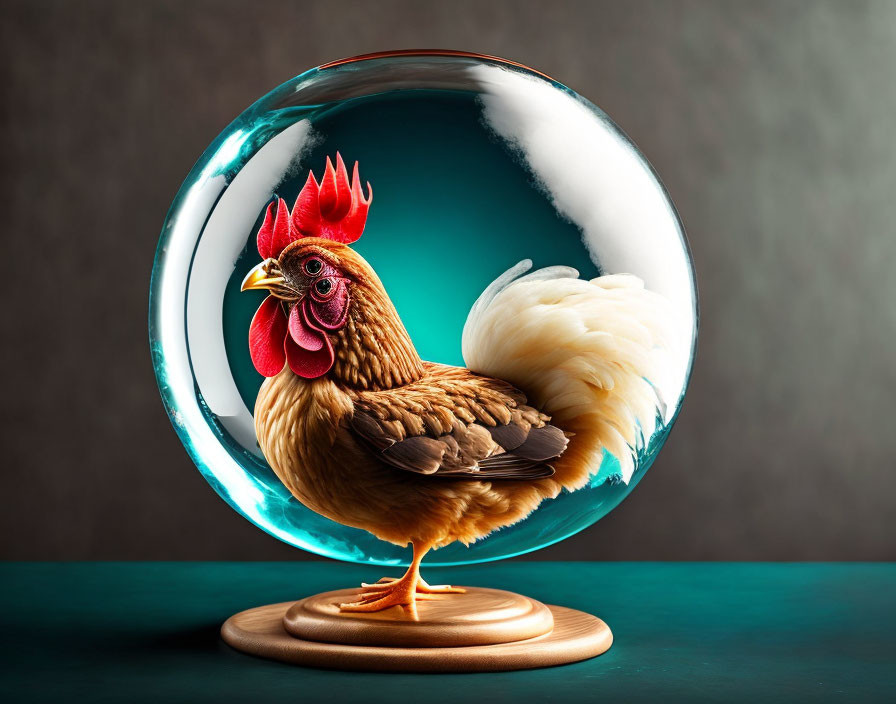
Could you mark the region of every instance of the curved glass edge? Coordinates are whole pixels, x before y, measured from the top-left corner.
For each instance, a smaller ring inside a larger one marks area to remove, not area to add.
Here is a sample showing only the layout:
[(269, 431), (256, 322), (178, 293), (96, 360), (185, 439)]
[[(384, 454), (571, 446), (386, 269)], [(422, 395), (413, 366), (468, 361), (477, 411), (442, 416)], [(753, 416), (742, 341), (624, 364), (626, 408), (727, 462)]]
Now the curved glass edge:
[[(204, 172), (221, 177), (226, 174), (210, 168), (223, 148), (231, 153), (234, 147), (248, 155), (255, 151), (254, 145), (261, 141), (258, 122), (255, 131), (244, 135), (238, 144), (227, 145), (238, 131), (235, 127), (253, 115), (274, 110), (289, 111), (287, 98), (305, 81), (323, 72), (338, 71), (362, 61), (371, 64), (398, 58), (409, 60), (426, 57), (458, 58), (457, 54), (422, 51), (381, 56), (358, 57), (313, 68), (278, 86), (251, 105), (225, 128), (202, 154), (184, 179), (167, 213), (155, 254), (150, 284), (149, 311), (149, 339), (155, 375), (163, 405), (175, 431), (194, 463), (218, 495), (243, 517), (269, 534), (289, 544), (315, 554), (347, 562), (385, 566), (408, 565), (408, 558), (355, 557), (317, 545), (305, 544), (264, 521), (248, 515), (223, 486), (200, 454), (188, 429), (181, 419), (168, 378), (163, 336), (160, 332), (161, 315), (159, 274), (167, 256), (173, 224), (193, 181)], [(460, 57), (492, 64), (533, 76), (566, 92), (598, 114), (602, 115), (649, 168), (670, 207), (686, 255), (693, 294), (694, 324), (689, 361), (681, 393), (673, 415), (647, 443), (654, 448), (642, 458), (623, 495), (606, 511), (589, 522), (572, 528), (554, 538), (513, 553), (448, 561), (426, 561), (429, 566), (452, 566), (490, 562), (530, 553), (564, 540), (588, 527), (619, 505), (637, 485), (652, 465), (681, 412), (684, 397), (689, 387), (696, 354), (700, 320), (699, 294), (691, 248), (682, 221), (664, 183), (651, 163), (622, 129), (600, 108), (562, 83), (521, 64), (495, 57), (461, 53)], [(268, 124), (264, 137), (270, 138), (279, 130)], [(221, 161), (221, 166), (245, 160), (231, 158)], [(215, 422), (218, 432), (226, 432)]]

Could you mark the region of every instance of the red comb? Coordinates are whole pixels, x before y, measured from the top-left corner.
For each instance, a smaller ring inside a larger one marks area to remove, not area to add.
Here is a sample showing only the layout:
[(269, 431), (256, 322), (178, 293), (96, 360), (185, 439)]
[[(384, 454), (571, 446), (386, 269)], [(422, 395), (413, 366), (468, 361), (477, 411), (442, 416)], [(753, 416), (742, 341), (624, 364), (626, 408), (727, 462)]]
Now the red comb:
[(262, 258), (276, 258), (288, 244), (305, 237), (319, 237), (350, 245), (359, 239), (363, 231), (372, 197), (372, 187), (367, 183), (368, 196), (364, 198), (359, 176), (358, 162), (354, 164), (351, 183), (341, 156), (337, 151), (335, 169), (331, 160), (327, 157), (325, 172), (319, 185), (313, 173), (309, 172), (308, 178), (297, 198), (291, 213), (283, 199), (278, 199), (275, 214), (273, 202), (268, 207), (264, 221), (257, 235), (257, 246)]

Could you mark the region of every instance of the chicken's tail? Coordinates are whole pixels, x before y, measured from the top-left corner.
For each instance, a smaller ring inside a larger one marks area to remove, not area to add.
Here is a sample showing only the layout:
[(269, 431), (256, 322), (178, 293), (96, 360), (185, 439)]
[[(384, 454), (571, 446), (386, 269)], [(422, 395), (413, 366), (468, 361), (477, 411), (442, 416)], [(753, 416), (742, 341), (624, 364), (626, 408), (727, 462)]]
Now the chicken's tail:
[(643, 281), (632, 275), (607, 275), (589, 281), (579, 279), (577, 270), (557, 265), (526, 274), (533, 264), (527, 259), (501, 275), (482, 294), (472, 308), (463, 331), (463, 354), (467, 365), (472, 371), (506, 380), (524, 391), (531, 402), (552, 416), (552, 423), (573, 434), (567, 451), (555, 463), (555, 482), (568, 490), (580, 488), (600, 470), (608, 452), (620, 465), (615, 472), (627, 483), (635, 470), (639, 452), (653, 435), (666, 410), (656, 389), (665, 372), (671, 316), (667, 299), (644, 288)]

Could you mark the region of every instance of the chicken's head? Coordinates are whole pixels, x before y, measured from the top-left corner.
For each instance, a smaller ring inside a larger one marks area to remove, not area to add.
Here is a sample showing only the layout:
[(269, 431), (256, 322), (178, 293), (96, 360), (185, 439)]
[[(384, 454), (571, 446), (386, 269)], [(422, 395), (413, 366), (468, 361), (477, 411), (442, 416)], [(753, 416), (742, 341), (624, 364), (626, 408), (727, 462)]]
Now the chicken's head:
[(345, 326), (351, 295), (351, 278), (341, 260), (339, 250), (351, 252), (345, 245), (358, 240), (363, 230), (372, 195), (369, 182), (367, 198), (363, 195), (356, 161), (351, 183), (341, 156), (337, 153), (335, 168), (329, 157), (320, 185), (311, 172), (291, 211), (282, 197), (269, 205), (262, 225), (257, 235), (258, 250), (264, 260), (249, 272), (242, 284), (242, 290), (263, 289), (270, 293), (253, 317), (249, 332), (250, 353), (254, 365), (261, 375), (276, 376), (287, 363), (294, 373), (305, 378), (315, 378), (327, 373), (334, 363), (335, 356), (329, 335)]
[[(251, 270), (242, 283), (242, 290), (267, 290), (269, 294), (254, 316), (249, 329), (250, 354), (255, 368), (267, 378), (278, 375), (286, 363), (294, 374), (307, 379), (322, 377), (337, 363), (337, 373), (347, 381), (371, 388), (384, 381), (374, 376), (406, 377), (416, 370), (416, 354), (376, 274), (363, 258), (347, 246), (361, 236), (373, 194), (369, 184), (364, 198), (355, 164), (351, 182), (341, 156), (337, 153), (335, 168), (329, 157), (320, 185), (311, 172), (291, 211), (282, 198), (270, 204), (256, 239), (263, 261)], [(363, 362), (365, 348), (388, 353), (388, 337), (398, 343), (398, 364), (374, 364), (380, 374), (371, 374)]]

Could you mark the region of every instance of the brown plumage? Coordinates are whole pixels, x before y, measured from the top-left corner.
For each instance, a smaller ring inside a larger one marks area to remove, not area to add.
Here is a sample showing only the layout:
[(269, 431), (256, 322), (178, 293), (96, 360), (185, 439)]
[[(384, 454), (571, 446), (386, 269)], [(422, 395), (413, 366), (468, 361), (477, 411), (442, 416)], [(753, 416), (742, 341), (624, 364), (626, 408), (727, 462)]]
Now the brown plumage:
[(284, 254), (287, 260), (319, 255), (350, 278), (352, 298), (345, 327), (334, 335), (335, 363), (327, 375), (311, 380), (300, 378), (288, 368), (264, 382), (256, 400), (255, 419), (259, 445), (279, 478), (304, 505), (338, 522), (367, 530), (380, 538), (401, 545), (416, 543), (439, 547), (457, 540), (469, 543), (528, 514), (543, 496), (556, 494), (554, 485), (535, 491), (532, 482), (554, 475), (550, 462), (562, 454), (568, 442), (564, 432), (549, 423), (549, 417), (527, 404), (525, 394), (506, 382), (478, 375), (466, 369), (421, 361), (392, 304), (372, 268), (353, 249), (334, 242), (305, 240)]
[(607, 276), (584, 282), (573, 269), (553, 267), (524, 276), (532, 262), (522, 262), (490, 285), (473, 307), (463, 334), (464, 358), (475, 371), (422, 361), (375, 271), (347, 245), (359, 238), (371, 197), (363, 198), (356, 164), (351, 184), (340, 157), (335, 168), (330, 162), (320, 186), (311, 174), (291, 213), (282, 200), (269, 208), (258, 236), (259, 253), (266, 259), (245, 278), (243, 289), (267, 289), (270, 294), (252, 320), (249, 337), (253, 363), (266, 378), (256, 399), (255, 422), (259, 445), (277, 476), (303, 505), (338, 522), (368, 531), (385, 541), (414, 547), (414, 559), (405, 576), (368, 586), (346, 610), (373, 611), (397, 605), (413, 606), (420, 593), (458, 591), (448, 586), (430, 587), (418, 575), (424, 553), (457, 540), (467, 544), (526, 518), (544, 499), (585, 486), (608, 451), (619, 461), (623, 482), (634, 472), (632, 448), (651, 434), (661, 406), (651, 380), (661, 373), (668, 315), (664, 301), (631, 276)]

